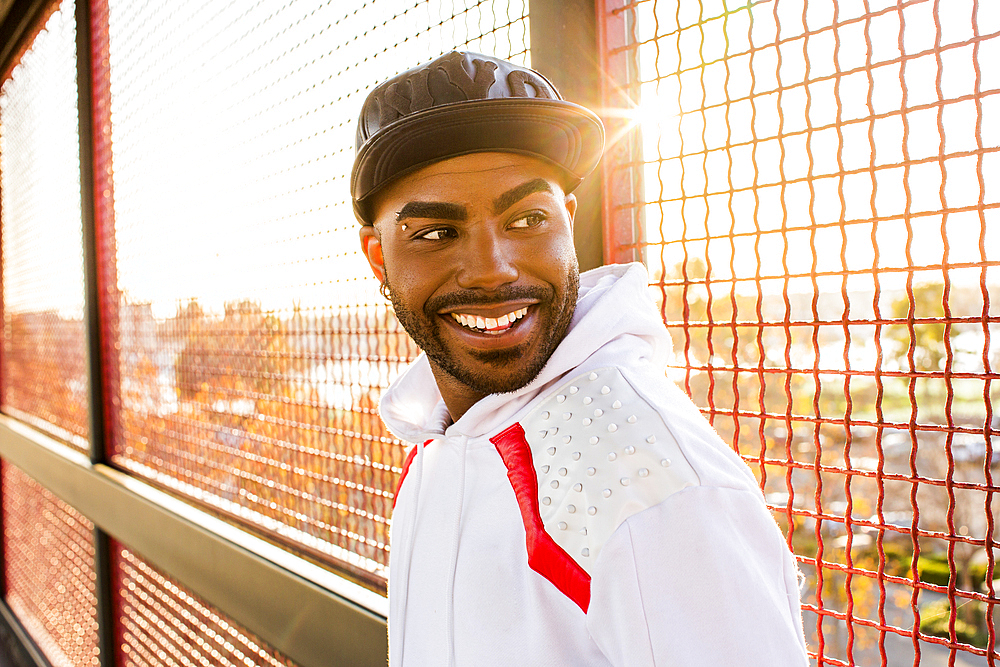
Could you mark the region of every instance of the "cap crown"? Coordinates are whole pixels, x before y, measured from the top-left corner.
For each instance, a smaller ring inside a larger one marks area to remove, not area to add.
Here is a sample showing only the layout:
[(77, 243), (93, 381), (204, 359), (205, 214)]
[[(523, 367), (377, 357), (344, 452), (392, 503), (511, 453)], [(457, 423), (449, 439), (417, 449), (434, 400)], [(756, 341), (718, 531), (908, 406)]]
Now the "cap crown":
[(377, 192), (395, 179), (433, 162), (475, 152), (511, 152), (540, 158), (558, 167), (564, 190), (570, 193), (597, 164), (603, 151), (604, 133), (603, 123), (592, 111), (563, 99), (552, 83), (536, 71), (497, 58), (469, 52), (451, 52), (419, 67), (406, 71), (375, 87), (364, 102), (358, 122), (355, 159), (350, 184), (355, 214), (362, 224), (374, 224), (371, 203)]
[(421, 66), (402, 73), (378, 86), (370, 93), (363, 106), (357, 129), (356, 146), (358, 150), (373, 136), (386, 127), (403, 118), (430, 108), (481, 99), (526, 98), (563, 99), (555, 87), (539, 73), (497, 58), (469, 52), (451, 52)]

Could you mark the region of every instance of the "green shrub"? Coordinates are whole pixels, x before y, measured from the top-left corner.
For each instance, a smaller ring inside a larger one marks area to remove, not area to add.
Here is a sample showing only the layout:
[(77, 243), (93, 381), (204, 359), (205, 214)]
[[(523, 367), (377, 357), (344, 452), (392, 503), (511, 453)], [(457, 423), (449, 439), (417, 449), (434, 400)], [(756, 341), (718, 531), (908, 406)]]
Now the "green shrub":
[(885, 573), (894, 576), (907, 577), (911, 576), (910, 566), (911, 568), (912, 550), (908, 547), (904, 547), (894, 544), (886, 544), (882, 547), (885, 559)]
[[(950, 610), (949, 600), (943, 599), (928, 604), (921, 609), (920, 632), (928, 635), (945, 638), (950, 638), (949, 622)], [(985, 649), (988, 642), (988, 636), (987, 632), (980, 630), (959, 616), (955, 620), (955, 630), (958, 641)], [(984, 625), (983, 623), (985, 616), (981, 608), (977, 606), (974, 613), (980, 625)]]
[[(985, 588), (985, 581), (987, 576), (988, 562), (979, 562), (970, 566), (970, 575), (975, 586)], [(995, 567), (994, 576), (1000, 575), (1000, 568)]]
[[(950, 571), (946, 555), (939, 553), (928, 555), (920, 555), (917, 566), (920, 581), (945, 587), (949, 585)], [(969, 571), (972, 587), (976, 590), (984, 590), (988, 563), (983, 562), (971, 565)], [(1000, 574), (1000, 568), (995, 568), (994, 576)], [(887, 552), (887, 571), (889, 557)]]
[(917, 565), (919, 580), (926, 583), (944, 586), (948, 586), (950, 578), (950, 571), (947, 561), (934, 556), (929, 556), (920, 555)]

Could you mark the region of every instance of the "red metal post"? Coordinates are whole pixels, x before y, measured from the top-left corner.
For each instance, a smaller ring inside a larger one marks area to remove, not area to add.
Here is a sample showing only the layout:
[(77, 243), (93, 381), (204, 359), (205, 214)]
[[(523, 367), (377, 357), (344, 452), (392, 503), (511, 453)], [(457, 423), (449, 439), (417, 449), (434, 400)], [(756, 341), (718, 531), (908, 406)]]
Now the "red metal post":
[(600, 114), (606, 126), (607, 142), (602, 164), (603, 202), (603, 251), (605, 264), (624, 263), (640, 260), (641, 226), (643, 202), (641, 183), (642, 158), (638, 137), (637, 114), (639, 102), (635, 5), (627, 0), (598, 0), (596, 4), (598, 46), (601, 70), (601, 89), (603, 104)]
[(119, 429), (120, 392), (119, 363), (119, 293), (118, 289), (114, 208), (114, 179), (113, 175), (109, 43), (109, 9), (107, 0), (90, 0), (91, 72), (91, 100), (93, 168), (93, 214), (97, 299), (99, 314), (100, 370), (103, 377), (103, 405), (105, 433), (104, 456), (109, 458), (115, 450)]

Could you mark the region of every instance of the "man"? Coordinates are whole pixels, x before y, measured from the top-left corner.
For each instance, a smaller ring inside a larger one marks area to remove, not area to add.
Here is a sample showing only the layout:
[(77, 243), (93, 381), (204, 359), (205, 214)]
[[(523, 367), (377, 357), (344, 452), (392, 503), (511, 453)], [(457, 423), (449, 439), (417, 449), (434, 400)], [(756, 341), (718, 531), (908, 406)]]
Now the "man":
[(385, 392), (379, 411), (397, 437), (415, 444), (406, 461), (393, 516), (389, 589), (390, 665), (760, 666), (806, 665), (795, 564), (748, 468), (718, 437), (686, 396), (664, 377), (670, 339), (648, 292), (643, 266), (606, 266), (579, 276), (571, 232), (577, 203), (571, 191), (600, 159), (604, 128), (594, 113), (565, 101), (541, 74), (495, 58), (471, 53), (451, 53), (376, 86), (362, 109), (351, 187), (364, 253), (391, 300), (397, 317), (424, 352)]

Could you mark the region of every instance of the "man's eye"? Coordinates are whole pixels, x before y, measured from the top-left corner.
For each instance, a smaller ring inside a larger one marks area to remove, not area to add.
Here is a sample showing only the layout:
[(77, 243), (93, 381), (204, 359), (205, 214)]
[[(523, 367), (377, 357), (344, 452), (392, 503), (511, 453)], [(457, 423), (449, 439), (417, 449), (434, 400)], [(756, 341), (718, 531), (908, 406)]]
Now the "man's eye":
[(542, 223), (545, 219), (544, 214), (537, 212), (533, 212), (515, 219), (510, 224), (510, 228), (529, 228), (534, 227)]
[(439, 240), (443, 240), (454, 236), (454, 230), (446, 228), (440, 228), (436, 229), (432, 229), (417, 235), (417, 238), (434, 241)]

